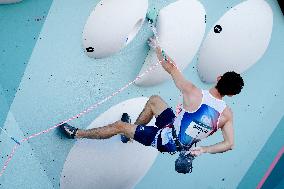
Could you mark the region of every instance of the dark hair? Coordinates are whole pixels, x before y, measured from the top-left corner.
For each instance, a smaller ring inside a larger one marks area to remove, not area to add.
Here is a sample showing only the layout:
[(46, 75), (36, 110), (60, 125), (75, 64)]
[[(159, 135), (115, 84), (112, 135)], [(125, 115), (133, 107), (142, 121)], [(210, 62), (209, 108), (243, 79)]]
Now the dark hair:
[(240, 93), (242, 88), (243, 88), (244, 84), (244, 82), (241, 76), (237, 73), (233, 71), (229, 71), (231, 72), (227, 72), (221, 76), (221, 78), (217, 83), (216, 88), (221, 95), (235, 95)]

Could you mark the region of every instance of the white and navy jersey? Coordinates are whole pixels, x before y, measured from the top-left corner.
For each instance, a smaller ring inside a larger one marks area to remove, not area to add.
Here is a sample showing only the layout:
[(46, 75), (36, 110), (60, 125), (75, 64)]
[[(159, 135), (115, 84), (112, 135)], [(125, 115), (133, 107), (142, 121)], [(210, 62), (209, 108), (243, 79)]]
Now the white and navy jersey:
[(211, 95), (208, 90), (202, 90), (202, 101), (199, 107), (196, 111), (192, 112), (187, 111), (183, 109), (181, 111), (177, 116), (174, 122), (174, 126), (178, 134), (179, 141), (184, 145), (188, 146), (193, 142), (197, 140), (201, 140), (207, 137), (213, 133), (218, 130), (218, 124), (220, 116), (223, 111), (226, 107), (226, 103), (222, 100), (216, 98)]

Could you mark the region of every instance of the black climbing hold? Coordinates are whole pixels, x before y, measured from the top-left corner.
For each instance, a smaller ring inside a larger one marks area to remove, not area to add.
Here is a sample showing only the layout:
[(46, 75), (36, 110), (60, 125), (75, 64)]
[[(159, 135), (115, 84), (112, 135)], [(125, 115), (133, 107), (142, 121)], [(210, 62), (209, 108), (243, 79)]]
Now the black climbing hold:
[(284, 6), (283, 1), (278, 0), (279, 5), (283, 14), (284, 14)]
[(220, 25), (216, 25), (214, 28), (214, 32), (216, 33), (220, 33), (222, 31), (222, 27)]
[(85, 51), (90, 52), (94, 52), (94, 48), (93, 47), (89, 47), (85, 49), (87, 50)]

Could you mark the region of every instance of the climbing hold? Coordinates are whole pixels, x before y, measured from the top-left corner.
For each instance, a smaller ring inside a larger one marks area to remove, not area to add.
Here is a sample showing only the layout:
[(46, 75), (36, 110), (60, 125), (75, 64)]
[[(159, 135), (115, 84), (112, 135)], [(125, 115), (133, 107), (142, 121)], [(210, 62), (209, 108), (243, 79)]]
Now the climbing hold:
[[(86, 50), (85, 52), (89, 57), (96, 58), (102, 58), (110, 56), (118, 52), (131, 42), (134, 38), (140, 29), (145, 19), (147, 11), (148, 5), (148, 0), (102, 0), (95, 8), (90, 15), (86, 22), (83, 32), (82, 40), (84, 49)], [(90, 47), (93, 47), (93, 49), (86, 49)]]
[(216, 82), (217, 77), (228, 71), (234, 71), (240, 73), (242, 73), (255, 64), (264, 54), (269, 44), (271, 36), (273, 23), (273, 13), (268, 3), (263, 0), (248, 0), (239, 4), (232, 9), (231, 9), (221, 17), (209, 32), (200, 49), (199, 58), (197, 65), (198, 67), (198, 73), (201, 80), (207, 83), (211, 83)]

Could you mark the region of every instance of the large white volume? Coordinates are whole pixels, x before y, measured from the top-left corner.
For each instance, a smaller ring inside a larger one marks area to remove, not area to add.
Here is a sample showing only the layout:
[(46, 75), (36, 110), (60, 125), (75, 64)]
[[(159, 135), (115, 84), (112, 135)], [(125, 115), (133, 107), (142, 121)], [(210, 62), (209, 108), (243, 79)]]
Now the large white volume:
[[(206, 23), (205, 22), (205, 17), (206, 13), (204, 7), (199, 1), (195, 0), (179, 0), (179, 1), (172, 3), (160, 11), (157, 21), (157, 33), (161, 46), (166, 53), (174, 60), (181, 71), (191, 62), (197, 51), (200, 45), (204, 35)], [(144, 75), (141, 79), (136, 82), (137, 85), (144, 86), (153, 86), (165, 81), (170, 78), (168, 73), (159, 65), (156, 69)], [(143, 73), (152, 66), (156, 64), (158, 60), (154, 51), (150, 50), (142, 68), (139, 74)]]
[(107, 57), (113, 54), (119, 52), (123, 48), (135, 37), (143, 23), (144, 22), (148, 7), (148, 0), (102, 0), (97, 4), (96, 8), (92, 12), (87, 20), (83, 33), (83, 46), (85, 51), (88, 56), (95, 58), (102, 58)]
[(0, 0), (0, 4), (7, 4), (16, 3), (21, 1), (23, 0)]
[(215, 82), (217, 77), (228, 71), (234, 71), (241, 73), (245, 71), (259, 60), (263, 55), (269, 44), (271, 36), (273, 23), (273, 13), (268, 3), (263, 0), (248, 0), (230, 9), (213, 27), (208, 34), (201, 47), (200, 52), (198, 66), (198, 72), (201, 80), (208, 83)]
[[(112, 189), (116, 189), (120, 188), (127, 189), (133, 188), (147, 172), (154, 162), (158, 152), (155, 148), (143, 146), (137, 142), (123, 144), (120, 140), (120, 136), (115, 136), (105, 140), (87, 140), (89, 139), (78, 140), (70, 151), (67, 157), (61, 174), (60, 187), (62, 189)], [(133, 123), (137, 117), (138, 117), (148, 99), (144, 97), (140, 97), (124, 101), (114, 106), (96, 118), (87, 129), (99, 127), (120, 120), (122, 113), (127, 112), (130, 116)], [(154, 125), (155, 119), (154, 117), (148, 125)]]

